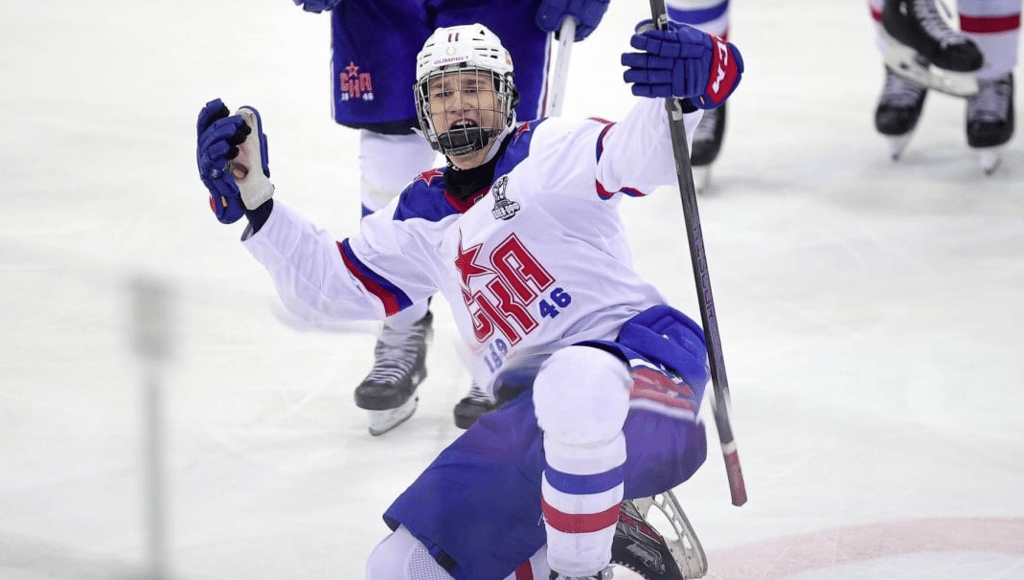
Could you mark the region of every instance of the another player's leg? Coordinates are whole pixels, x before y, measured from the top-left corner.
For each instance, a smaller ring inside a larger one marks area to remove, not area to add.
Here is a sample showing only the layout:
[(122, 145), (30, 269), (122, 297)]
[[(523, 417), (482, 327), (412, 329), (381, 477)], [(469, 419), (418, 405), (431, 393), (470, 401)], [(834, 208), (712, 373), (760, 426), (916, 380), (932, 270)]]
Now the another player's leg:
[(916, 126), (922, 111), (927, 92), (925, 87), (896, 75), (886, 66), (882, 93), (875, 111), (875, 126), (878, 132), (888, 138), (890, 146), (890, 154), (893, 160), (899, 159), (908, 142)]
[[(385, 433), (402, 423), (414, 413), (417, 403), (416, 388), (426, 375), (425, 358), (427, 343), (432, 331), (432, 316), (425, 304), (416, 306), (385, 322), (374, 351), (375, 363), (369, 374), (357, 388), (355, 395), (357, 405), (370, 411), (370, 433), (376, 435)], [(364, 215), (380, 210), (403, 190), (417, 175), (436, 166), (436, 154), (421, 136), (415, 134), (389, 135), (363, 129), (360, 133), (360, 196)], [(468, 394), (454, 407), (455, 425), (465, 429), (483, 413), (493, 408), (494, 401), (473, 384)]]
[[(357, 406), (370, 412), (369, 432), (374, 435), (385, 433), (408, 419), (415, 411), (418, 399), (416, 389), (426, 376), (425, 361), (428, 341), (432, 334), (432, 316), (425, 303), (410, 308), (386, 321), (374, 348), (374, 365), (368, 374), (356, 388), (354, 395)], [(360, 197), (364, 216), (381, 209), (402, 191), (415, 176), (434, 166), (435, 153), (417, 134), (399, 135), (382, 134), (364, 129), (360, 131)]]
[[(707, 190), (710, 185), (710, 177), (711, 167), (721, 151), (726, 125), (726, 102), (717, 108), (706, 110), (693, 136), (693, 143), (690, 158), (696, 188), (699, 193)], [(666, 6), (670, 19), (693, 26), (703, 31), (727, 39), (729, 30), (729, 0), (666, 0)]]
[(979, 92), (976, 96), (968, 98), (966, 121), (966, 129), (968, 144), (979, 152), (979, 160), (984, 171), (989, 174), (995, 171), (1000, 162), (999, 149), (1011, 139), (1015, 128), (1014, 97), (1014, 82), (1013, 73), (1007, 73), (1001, 77), (993, 80), (979, 80)]
[(884, 55), (886, 63), (894, 73), (919, 84), (958, 96), (967, 96), (978, 91), (974, 73), (982, 67), (983, 59), (980, 49), (968, 36), (950, 25), (957, 15), (939, 0), (884, 0), (880, 8), (879, 18), (884, 39)]
[(984, 65), (978, 72), (979, 92), (967, 99), (966, 130), (968, 144), (978, 152), (982, 168), (988, 173), (993, 172), (1000, 162), (999, 151), (1011, 138), (1015, 128), (1013, 71), (1018, 61), (1021, 6), (1021, 0), (960, 0), (960, 26), (980, 48), (984, 56)]
[(414, 412), (418, 403), (417, 387), (426, 377), (425, 362), (428, 342), (432, 335), (432, 314), (427, 310), (422, 317), (414, 320), (412, 324), (390, 320), (383, 326), (374, 350), (374, 364), (370, 372), (355, 389), (354, 398), (357, 406), (369, 411), (369, 432), (373, 435), (379, 435), (391, 430), (409, 418)]
[(482, 389), (473, 381), (468, 394), (456, 404), (453, 410), (454, 419), (456, 426), (462, 429), (468, 429), (479, 417), (495, 408), (496, 404), (495, 399)]

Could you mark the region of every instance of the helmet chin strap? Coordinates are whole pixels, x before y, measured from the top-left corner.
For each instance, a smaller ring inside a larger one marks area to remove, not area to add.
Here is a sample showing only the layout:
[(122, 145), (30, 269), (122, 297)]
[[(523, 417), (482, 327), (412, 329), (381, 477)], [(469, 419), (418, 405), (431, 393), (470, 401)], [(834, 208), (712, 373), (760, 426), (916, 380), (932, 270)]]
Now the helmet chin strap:
[(497, 132), (479, 127), (451, 129), (437, 137), (440, 148), (445, 155), (452, 156), (459, 156), (483, 149), (488, 145)]

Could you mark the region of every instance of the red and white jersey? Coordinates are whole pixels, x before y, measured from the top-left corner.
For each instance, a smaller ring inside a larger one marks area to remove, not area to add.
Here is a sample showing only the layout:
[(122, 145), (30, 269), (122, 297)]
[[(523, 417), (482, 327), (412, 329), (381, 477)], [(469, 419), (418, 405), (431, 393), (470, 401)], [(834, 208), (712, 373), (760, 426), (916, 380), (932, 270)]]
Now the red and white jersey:
[[(584, 340), (613, 339), (626, 319), (665, 300), (659, 291), (635, 272), (617, 208), (623, 196), (643, 197), (659, 186), (678, 183), (664, 100), (642, 98), (622, 122), (546, 118), (521, 124), (504, 140), (491, 185), (464, 202), (445, 191), (443, 167), (420, 174), (389, 206), (363, 219), (359, 234), (338, 242), (277, 200), (263, 228), (243, 241), (247, 249), (268, 269), (286, 306), (306, 319), (382, 319), (440, 292), (450, 305), (476, 381), (489, 386), (504, 372), (536, 368), (544, 358), (561, 348)], [(687, 134), (692, 135), (701, 112), (686, 114)]]

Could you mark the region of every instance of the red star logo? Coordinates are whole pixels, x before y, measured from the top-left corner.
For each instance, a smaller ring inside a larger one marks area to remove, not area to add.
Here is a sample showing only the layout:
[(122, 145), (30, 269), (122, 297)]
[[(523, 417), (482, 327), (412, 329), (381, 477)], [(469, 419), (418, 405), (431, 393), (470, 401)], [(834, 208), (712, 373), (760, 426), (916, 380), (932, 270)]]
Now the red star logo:
[(518, 140), (524, 133), (528, 132), (531, 128), (531, 122), (527, 121), (516, 131), (515, 139)]
[(348, 75), (351, 77), (357, 76), (358, 70), (359, 72), (359, 67), (354, 64), (351, 60), (349, 64), (345, 69)]
[(416, 179), (422, 179), (429, 186), (433, 180), (433, 179), (444, 176), (440, 170), (435, 168), (424, 172), (419, 175)]
[(468, 288), (470, 279), (475, 276), (493, 273), (490, 269), (478, 266), (474, 262), (483, 244), (474, 245), (467, 250), (463, 249), (462, 244), (461, 231), (460, 233), (458, 255), (455, 261), (455, 265), (461, 275), (463, 286)]

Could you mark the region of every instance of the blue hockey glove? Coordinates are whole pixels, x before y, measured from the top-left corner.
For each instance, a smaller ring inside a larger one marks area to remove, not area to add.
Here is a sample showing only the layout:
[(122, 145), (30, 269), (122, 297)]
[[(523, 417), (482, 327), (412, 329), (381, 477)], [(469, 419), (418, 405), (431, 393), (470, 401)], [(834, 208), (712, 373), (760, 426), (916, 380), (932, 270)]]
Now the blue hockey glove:
[(584, 39), (597, 27), (608, 7), (609, 0), (541, 0), (536, 16), (536, 23), (538, 27), (546, 32), (555, 32), (559, 30), (564, 19), (568, 17), (574, 18), (577, 23), (575, 35), (575, 41), (580, 41)]
[(242, 107), (232, 116), (228, 116), (228, 109), (218, 98), (207, 104), (200, 113), (197, 125), (198, 138), (197, 161), (201, 179), (210, 192), (210, 205), (218, 219), (224, 223), (234, 223), (245, 213), (245, 209), (254, 210), (272, 197), (274, 186), (269, 180), (270, 174), (268, 165), (267, 142), (258, 112), (252, 107)]
[(716, 36), (710, 35), (684, 24), (669, 22), (666, 30), (656, 30), (648, 20), (640, 23), (630, 41), (631, 46), (644, 52), (623, 54), (621, 63), (629, 68), (624, 74), (624, 81), (634, 84), (630, 89), (635, 96), (673, 98), (689, 98), (695, 106), (706, 109), (716, 108), (729, 96), (739, 83), (743, 69), (742, 56), (735, 46)]
[(320, 13), (324, 11), (329, 11), (336, 7), (340, 2), (342, 0), (292, 0), (296, 6), (302, 6), (305, 11), (309, 12)]
[(197, 162), (200, 178), (209, 191), (210, 195), (209, 201), (211, 209), (221, 223), (233, 223), (244, 215), (244, 209), (241, 203), (238, 187), (231, 175), (227, 173), (228, 162), (239, 154), (238, 145), (242, 144), (251, 130), (239, 117), (230, 117), (228, 109), (218, 98), (207, 103), (199, 114), (197, 124)]

